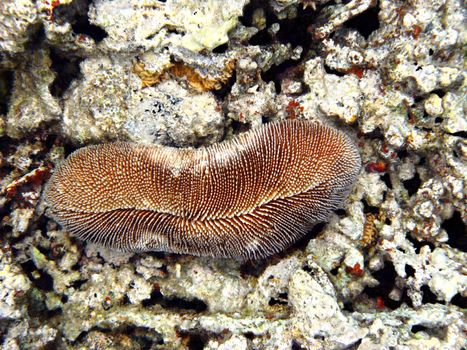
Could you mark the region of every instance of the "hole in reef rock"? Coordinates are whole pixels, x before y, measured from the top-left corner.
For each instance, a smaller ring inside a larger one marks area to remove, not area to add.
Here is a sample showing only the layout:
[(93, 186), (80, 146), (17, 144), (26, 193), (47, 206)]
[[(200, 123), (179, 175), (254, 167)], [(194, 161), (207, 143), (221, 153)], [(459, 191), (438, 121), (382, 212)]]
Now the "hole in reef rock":
[(297, 340), (293, 339), (292, 341), (291, 350), (302, 350), (307, 348), (305, 347)]
[(364, 198), (362, 201), (364, 208), (363, 210), (365, 214), (379, 214), (379, 208), (374, 206), (370, 206)]
[(69, 156), (72, 153), (77, 150), (77, 146), (70, 143), (65, 143), (63, 144), (64, 152), (64, 156), (65, 158)]
[(340, 72), (328, 66), (329, 65), (324, 64), (325, 71), (327, 74), (331, 74), (335, 75), (339, 77), (342, 77), (346, 75), (346, 73)]
[(194, 330), (189, 330), (191, 331), (178, 331), (178, 335), (183, 339), (182, 342), (187, 345), (185, 346), (190, 350), (203, 350), (209, 339), (209, 338), (207, 333)]
[(420, 325), (413, 325), (411, 328), (411, 332), (415, 334), (416, 333), (421, 332), (419, 331), (424, 331), (428, 330), (428, 328), (424, 326)]
[(389, 173), (386, 173), (381, 176), (381, 180), (385, 183), (388, 189), (392, 189), (393, 188)]
[(28, 31), (30, 32), (29, 39), (26, 45), (25, 44), (26, 48), (32, 52), (40, 48), (42, 45), (45, 39), (46, 38), (44, 25), (42, 23), (39, 25), (34, 25), (29, 27), (32, 28)]
[(72, 282), (70, 286), (76, 290), (79, 290), (81, 286), (87, 282), (89, 280), (87, 279), (79, 279), (81, 280), (77, 280), (73, 282)]
[(99, 43), (100, 42), (108, 36), (108, 34), (101, 28), (97, 26), (90, 24), (87, 16), (83, 16), (85, 17), (79, 17), (75, 23), (72, 27), (74, 32), (78, 34), (83, 34), (88, 36), (95, 40), (95, 42)]
[(300, 46), (303, 48), (305, 53), (309, 50), (309, 48), (312, 43), (311, 37), (308, 31), (308, 27), (312, 24), (316, 17), (316, 13), (312, 9), (311, 7), (303, 8), (303, 6), (299, 6), (297, 11), (297, 15), (295, 18), (289, 19), (288, 18), (278, 21), (280, 28), (276, 36), (280, 43), (286, 44), (290, 43), (293, 47)]
[(88, 16), (89, 7), (92, 1), (82, 0), (75, 0), (69, 4), (65, 4), (55, 7), (53, 12), (54, 18), (58, 23), (63, 23), (68, 22), (70, 23), (75, 34), (83, 34), (88, 36), (95, 40), (98, 43), (109, 35), (101, 28), (90, 23)]
[(437, 95), (441, 98), (443, 98), (445, 96), (446, 92), (440, 89), (435, 89), (437, 90), (434, 90), (431, 92)]
[(384, 135), (380, 128), (378, 127), (375, 128), (375, 129), (370, 132), (365, 134), (365, 138), (367, 139), (374, 140), (372, 139), (384, 140)]
[(422, 299), (422, 303), (425, 304), (429, 303), (433, 304), (437, 303), (438, 304), (446, 304), (442, 301), (439, 301), (436, 295), (430, 290), (429, 286), (425, 285), (424, 285), (419, 289), (421, 290), (423, 295)]
[(70, 85), (74, 79), (78, 78), (80, 74), (80, 64), (83, 59), (81, 58), (76, 58), (68, 57), (64, 55), (58, 50), (51, 48), (50, 51), (50, 55), (52, 62), (52, 68), (56, 73), (56, 77), (50, 87), (50, 91), (52, 95), (56, 97), (61, 98)]
[[(30, 260), (21, 264), (21, 266), (28, 277), (35, 286), (39, 289), (46, 292), (53, 291), (53, 279), (50, 274), (42, 270), (38, 270), (32, 260)], [(35, 272), (34, 274), (33, 276), (33, 272)]]
[(373, 277), (379, 281), (379, 285), (374, 287), (365, 287), (363, 292), (370, 298), (374, 299), (378, 298), (382, 298), (385, 306), (393, 310), (397, 308), (404, 302), (406, 298), (402, 298), (398, 301), (393, 300), (388, 297), (395, 285), (395, 280), (397, 276), (394, 266), (391, 261), (386, 261), (384, 267), (380, 270), (373, 273)]
[(400, 159), (402, 159), (408, 156), (409, 154), (409, 152), (405, 149), (401, 149), (397, 151), (397, 157)]
[[(249, 39), (249, 45), (268, 45), (274, 42), (279, 42), (285, 44), (289, 44), (293, 47), (302, 46), (305, 55), (309, 50), (310, 46), (313, 44), (308, 29), (316, 17), (317, 13), (313, 11), (311, 7), (298, 6), (295, 18), (291, 18), (279, 19), (266, 1), (262, 1), (254, 0), (244, 8), (244, 14), (240, 19), (241, 23), (247, 27), (256, 26), (253, 19), (255, 11), (264, 10), (265, 26), (260, 28), (258, 32)], [(275, 34), (270, 31), (272, 24), (277, 24), (279, 29)]]
[(363, 36), (367, 39), (375, 30), (379, 29), (380, 25), (378, 15), (380, 10), (379, 5), (368, 9), (362, 13), (354, 17), (349, 20), (344, 24), (347, 28), (351, 28), (355, 29)]
[(465, 131), (462, 131), (458, 132), (452, 133), (449, 135), (460, 137), (464, 139), (467, 139), (467, 132)]
[(448, 240), (447, 242), (451, 247), (459, 249), (460, 251), (467, 252), (467, 231), (466, 226), (462, 219), (459, 211), (455, 211), (450, 219), (444, 221), (441, 226), (444, 230), (445, 229), (448, 235)]
[(277, 298), (271, 298), (269, 301), (269, 306), (278, 305), (288, 305), (288, 294), (286, 293), (279, 293), (277, 296)]
[(334, 211), (336, 215), (338, 215), (340, 217), (345, 217), (347, 214), (346, 210), (341, 208), (339, 209), (338, 209)]
[(350, 312), (354, 312), (354, 308), (352, 303), (350, 302), (344, 302), (343, 306), (343, 310), (346, 311)]
[(221, 45), (220, 45), (216, 47), (211, 51), (214, 53), (225, 53), (228, 49), (228, 44), (226, 43)]
[(7, 115), (9, 110), (9, 104), (13, 87), (14, 75), (13, 71), (5, 70), (1, 70), (0, 73), (0, 115)]
[(231, 76), (228, 80), (228, 81), (223, 84), (220, 89), (211, 91), (216, 97), (219, 102), (220, 106), (221, 105), (221, 101), (224, 101), (226, 97), (231, 93), (232, 88), (236, 81), (236, 72), (234, 69)]
[(273, 40), (272, 37), (266, 29), (264, 29), (255, 34), (250, 38), (249, 43), (251, 45), (256, 45), (260, 46), (263, 45), (268, 45), (272, 44)]
[[(432, 337), (440, 339), (445, 338), (447, 329), (444, 327), (432, 327), (434, 326), (427, 327), (421, 324), (416, 324), (411, 326), (410, 332), (414, 334), (416, 334), (420, 332), (423, 332)], [(420, 336), (421, 339), (424, 336)]]
[(108, 329), (102, 327), (94, 326), (89, 329), (81, 332), (80, 332), (78, 336), (74, 341), (75, 344), (79, 344), (85, 341), (88, 336), (88, 334), (94, 331), (97, 331), (104, 334), (109, 334), (111, 331)]
[(263, 0), (252, 0), (244, 6), (242, 16), (238, 17), (241, 24), (247, 27), (249, 27), (253, 26), (253, 16), (256, 9), (262, 8), (268, 4)]
[(240, 273), (242, 277), (242, 278), (255, 277), (259, 277), (270, 263), (269, 259), (264, 259), (252, 260), (248, 260), (243, 263), (240, 267)]
[(149, 307), (158, 304), (162, 301), (163, 297), (159, 289), (160, 288), (154, 288), (151, 293), (150, 296), (150, 298), (142, 300), (142, 306), (145, 307)]
[(250, 38), (248, 42), (251, 45), (268, 45), (273, 42), (273, 38), (268, 30), (269, 26), (273, 23), (278, 22), (277, 18), (271, 10), (268, 5), (267, 1), (261, 0), (254, 0), (247, 4), (244, 8), (243, 15), (239, 19), (242, 24), (248, 27), (255, 26), (253, 19), (255, 11), (262, 9), (264, 12), (265, 21), (265, 25), (263, 29), (259, 29), (259, 31)]
[[(124, 305), (130, 305), (131, 303), (131, 302), (127, 294), (128, 293), (125, 293), (122, 299), (121, 304)], [(143, 307), (144, 305), (144, 301), (146, 300), (143, 300)]]
[(250, 123), (246, 122), (244, 123), (236, 120), (232, 120), (231, 125), (232, 129), (234, 134), (240, 134), (249, 130), (250, 128)]
[(411, 266), (407, 264), (405, 266), (405, 272), (407, 276), (407, 277), (411, 277), (415, 275), (415, 269)]
[(144, 327), (129, 326), (127, 329), (122, 329), (122, 333), (129, 335), (131, 338), (136, 339), (142, 350), (149, 350), (159, 348), (157, 345), (161, 345), (164, 344), (163, 337), (153, 329)]
[(406, 236), (407, 240), (412, 243), (414, 248), (415, 248), (415, 253), (418, 254), (419, 254), (421, 248), (425, 246), (429, 246), (430, 250), (433, 251), (435, 247), (435, 246), (433, 243), (425, 241), (421, 241), (414, 237), (409, 233), (407, 233)]
[(316, 237), (322, 232), (326, 225), (326, 223), (322, 222), (315, 224), (304, 236), (299, 239), (288, 248), (283, 251), (283, 252), (278, 254), (285, 255), (294, 251), (297, 249), (302, 250), (302, 251), (306, 249), (310, 240)]
[(206, 310), (207, 306), (202, 300), (195, 298), (189, 300), (177, 297), (164, 297), (159, 288), (155, 287), (151, 293), (150, 298), (143, 300), (142, 303), (143, 307), (149, 307), (158, 304), (167, 309), (185, 310), (189, 311), (202, 312)]
[(243, 333), (244, 337), (250, 340), (256, 339), (255, 338), (255, 334), (252, 332), (247, 332)]
[(463, 297), (462, 295), (458, 293), (451, 299), (451, 304), (455, 305), (462, 309), (466, 309), (467, 307), (467, 297)]
[(273, 65), (270, 69), (266, 71), (261, 74), (263, 80), (267, 83), (274, 82), (275, 90), (278, 95), (281, 91), (281, 83), (284, 78), (293, 78), (299, 81), (303, 78), (304, 71), (304, 67), (298, 64), (297, 61), (291, 60), (287, 60), (282, 63), (278, 65)]
[(417, 193), (419, 188), (420, 188), (422, 182), (418, 173), (415, 173), (414, 177), (411, 179), (403, 181), (403, 185), (404, 187), (407, 191), (409, 196), (411, 196)]

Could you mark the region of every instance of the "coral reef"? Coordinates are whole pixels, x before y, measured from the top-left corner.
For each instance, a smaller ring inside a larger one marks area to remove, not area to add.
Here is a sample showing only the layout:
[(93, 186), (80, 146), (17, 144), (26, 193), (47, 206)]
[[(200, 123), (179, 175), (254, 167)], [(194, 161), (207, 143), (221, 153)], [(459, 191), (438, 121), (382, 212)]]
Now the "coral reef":
[[(340, 1), (318, 0), (212, 1), (4, 0), (0, 2), (0, 337), (1, 349), (335, 349), (465, 349), (466, 307), (467, 140), (465, 47), (467, 10), (462, 0), (362, 0)], [(40, 195), (51, 171), (71, 151), (82, 145), (116, 140), (198, 147), (218, 142), (271, 121), (297, 118), (316, 119), (336, 126), (356, 139), (364, 165), (345, 209), (337, 211), (326, 225), (317, 225), (306, 238), (288, 250), (265, 260), (245, 262), (154, 253), (135, 254), (113, 251), (74, 239), (45, 214)]]

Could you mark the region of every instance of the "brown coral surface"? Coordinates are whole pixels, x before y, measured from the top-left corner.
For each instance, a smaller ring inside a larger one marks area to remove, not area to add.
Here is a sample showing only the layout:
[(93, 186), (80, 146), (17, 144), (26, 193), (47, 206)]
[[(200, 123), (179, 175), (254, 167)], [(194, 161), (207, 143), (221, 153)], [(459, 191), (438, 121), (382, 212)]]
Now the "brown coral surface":
[(290, 120), (284, 122), (272, 123), (239, 136), (235, 139), (206, 148), (184, 149), (123, 143), (106, 144), (82, 148), (67, 158), (51, 178), (45, 196), (52, 216), (67, 229), (83, 239), (125, 250), (160, 250), (172, 252), (246, 259), (262, 257), (280, 251), (301, 237), (316, 222), (326, 220), (331, 211), (341, 206), (360, 169), (360, 156), (352, 141), (343, 133), (323, 124), (309, 121)]

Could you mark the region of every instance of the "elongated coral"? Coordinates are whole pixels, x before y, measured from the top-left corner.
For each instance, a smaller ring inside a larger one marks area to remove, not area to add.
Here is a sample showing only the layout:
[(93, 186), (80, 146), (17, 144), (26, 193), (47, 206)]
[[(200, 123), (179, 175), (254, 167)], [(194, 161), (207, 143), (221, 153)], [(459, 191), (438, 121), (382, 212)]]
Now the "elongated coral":
[(305, 121), (292, 120), (265, 126), (228, 141), (208, 148), (184, 149), (123, 143), (117, 143), (86, 147), (72, 154), (59, 168), (48, 185), (46, 196), (51, 215), (66, 228), (83, 239), (126, 250), (156, 250), (222, 257), (255, 258), (272, 254), (292, 244), (317, 222), (326, 220), (331, 211), (341, 206), (360, 169), (360, 156), (352, 141), (344, 134), (326, 125)]

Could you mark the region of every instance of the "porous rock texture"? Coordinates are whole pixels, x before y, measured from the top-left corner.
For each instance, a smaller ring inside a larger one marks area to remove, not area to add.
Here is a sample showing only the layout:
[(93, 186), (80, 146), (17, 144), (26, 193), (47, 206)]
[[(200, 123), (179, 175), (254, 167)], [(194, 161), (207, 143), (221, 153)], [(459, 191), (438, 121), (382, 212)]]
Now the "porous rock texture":
[[(467, 120), (465, 114), (465, 82), (466, 8), (461, 0), (244, 1), (16, 0), (0, 1), (0, 341), (3, 349), (107, 349), (300, 349), (465, 349), (467, 279), (466, 274), (466, 228)], [(271, 121), (299, 118), (331, 123), (356, 139), (364, 165), (344, 210), (336, 211), (328, 224), (315, 227), (301, 243), (266, 260), (243, 263), (234, 260), (152, 253), (122, 253), (78, 241), (45, 215), (40, 193), (53, 167), (78, 146), (117, 140), (159, 144), (180, 147), (210, 145)]]

